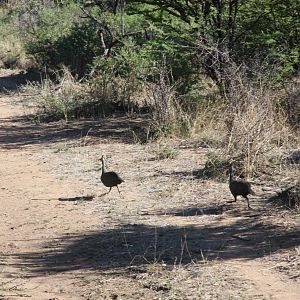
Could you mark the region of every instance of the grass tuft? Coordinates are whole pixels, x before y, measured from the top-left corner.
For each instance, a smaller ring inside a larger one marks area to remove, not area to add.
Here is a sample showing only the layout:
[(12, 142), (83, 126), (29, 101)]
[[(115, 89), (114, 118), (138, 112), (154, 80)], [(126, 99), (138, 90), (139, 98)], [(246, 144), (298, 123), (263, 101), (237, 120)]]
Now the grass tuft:
[(162, 145), (158, 144), (152, 151), (155, 156), (156, 161), (157, 160), (170, 159), (175, 159), (177, 158), (179, 154), (179, 150), (174, 147), (170, 145)]

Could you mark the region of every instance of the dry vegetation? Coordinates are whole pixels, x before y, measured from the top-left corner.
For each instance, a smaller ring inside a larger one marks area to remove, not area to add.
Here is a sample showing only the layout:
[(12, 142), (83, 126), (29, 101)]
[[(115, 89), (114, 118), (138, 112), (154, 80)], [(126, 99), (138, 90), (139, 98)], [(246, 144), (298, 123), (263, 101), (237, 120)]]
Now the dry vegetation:
[[(284, 299), (299, 290), (300, 247), (299, 238), (300, 182), (300, 83), (297, 73), (299, 66), (297, 25), (292, 32), (291, 45), (281, 47), (280, 35), (272, 33), (273, 23), (268, 25), (270, 36), (264, 36), (264, 24), (258, 24), (260, 33), (254, 32), (235, 44), (256, 17), (249, 5), (236, 5), (236, 21), (222, 5), (214, 7), (219, 1), (204, 1), (209, 11), (192, 8), (192, 1), (157, 1), (148, 1), (153, 9), (142, 3), (135, 7), (141, 1), (87, 1), (87, 6), (78, 6), (78, 1), (33, 1), (0, 1), (0, 89), (1, 95), (0, 137), (1, 147), (0, 166), (3, 182), (0, 189), (3, 206), (0, 223), (4, 241), (0, 246), (0, 299), (31, 297), (50, 299), (102, 299), (209, 300)], [(252, 210), (248, 210), (243, 199), (233, 203), (228, 187), (228, 162), (233, 162), (236, 172), (233, 176), (245, 178), (253, 185), (256, 195), (250, 198)], [(120, 187), (121, 195), (114, 190), (104, 197), (105, 188), (100, 184), (101, 154), (106, 156), (109, 168), (118, 172), (125, 181)], [(291, 3), (274, 8), (274, 17), (283, 29), (280, 34), (286, 36), (286, 29), (294, 23), (285, 15), (297, 9)], [(178, 7), (185, 7), (187, 13), (194, 10), (197, 14), (183, 19)], [(33, 65), (39, 75), (34, 82), (27, 72)], [(207, 19), (202, 32), (193, 21)], [(262, 56), (257, 62), (251, 54), (256, 46), (261, 46), (256, 56)], [(156, 11), (162, 11), (162, 23), (157, 26)], [(175, 12), (165, 19), (163, 10)], [(217, 10), (222, 22), (214, 23)], [(262, 5), (258, 13), (266, 13), (267, 8)]]
[[(31, 242), (10, 253), (10, 264), (2, 271), (6, 274), (10, 265), (20, 268), (20, 276), (10, 281), (5, 278), (0, 284), (0, 295), (13, 294), (19, 296), (43, 292), (38, 288), (29, 290), (27, 283), (43, 277), (58, 295), (80, 295), (84, 299), (220, 299), (268, 299), (267, 294), (258, 289), (255, 282), (240, 271), (247, 267), (258, 279), (262, 269), (277, 270), (287, 275), (297, 285), (299, 264), (298, 243), (297, 210), (291, 211), (286, 207), (297, 207), (298, 203), (290, 201), (293, 194), (285, 193), (286, 200), (282, 202), (283, 197), (275, 198), (278, 192), (290, 186), (298, 166), (289, 164), (290, 172), (284, 171), (282, 160), (272, 171), (270, 177), (263, 177), (265, 169), (256, 170), (260, 180), (253, 180), (254, 188), (258, 195), (250, 200), (255, 211), (248, 211), (243, 200), (233, 204), (226, 203), (231, 199), (228, 189), (226, 171), (228, 160), (234, 158), (238, 167), (243, 171), (245, 161), (229, 152), (228, 145), (241, 131), (227, 131), (228, 116), (244, 116), (243, 114), (224, 114), (224, 104), (214, 103), (199, 105), (190, 136), (177, 138), (173, 130), (168, 137), (164, 127), (156, 140), (145, 139), (142, 144), (132, 133), (145, 121), (142, 114), (104, 113), (107, 117), (83, 119), (69, 119), (65, 122), (39, 122), (33, 123), (12, 119), (11, 139), (4, 139), (4, 147), (14, 156), (18, 148), (28, 149), (30, 163), (45, 166), (53, 173), (58, 186), (52, 188), (53, 180), (40, 185), (37, 181), (41, 175), (35, 174), (34, 180), (30, 180), (30, 199), (36, 199), (27, 211), (27, 201), (18, 202), (24, 212), (29, 212), (32, 222), (27, 223), (15, 234), (37, 236), (40, 244), (36, 246)], [(99, 159), (102, 154), (106, 154), (109, 168), (119, 172), (126, 182), (120, 186), (121, 197), (115, 189), (108, 196), (101, 196), (106, 189), (100, 184), (99, 177), (101, 165)], [(73, 77), (65, 77), (56, 84), (52, 83), (48, 97), (67, 95), (67, 91), (82, 95), (89, 90), (81, 89), (86, 83), (75, 82)], [(70, 194), (57, 187), (63, 183), (76, 186)], [(37, 93), (36, 101), (48, 99), (39, 97), (41, 87), (47, 89), (43, 84), (34, 87), (33, 94)], [(277, 278), (272, 272), (267, 274), (268, 286), (272, 286), (273, 275)], [(253, 117), (258, 112), (250, 102), (249, 109)], [(31, 97), (32, 90), (28, 89), (25, 96), (29, 105)], [(240, 118), (246, 125), (252, 121), (246, 113), (244, 118)], [(247, 266), (234, 262), (240, 259), (249, 261)], [(41, 209), (47, 209), (47, 214), (41, 215)], [(271, 144), (274, 152), (278, 144)], [(54, 190), (59, 196), (50, 196)], [(33, 172), (28, 169), (30, 179)], [(39, 238), (44, 234), (48, 239)], [(258, 266), (251, 266), (254, 261)], [(57, 282), (64, 282), (63, 287)]]
[[(209, 88), (211, 94), (206, 95), (207, 100), (198, 103), (192, 102), (181, 102), (175, 92), (174, 86), (168, 81), (164, 68), (160, 74), (160, 80), (158, 85), (144, 85), (128, 97), (126, 90), (126, 84), (121, 88), (123, 82), (113, 82), (106, 80), (107, 84), (99, 81), (102, 77), (100, 76), (79, 82), (71, 74), (66, 67), (57, 73), (55, 82), (48, 78), (39, 83), (28, 84), (22, 87), (21, 92), (25, 93), (24, 102), (24, 107), (36, 108), (34, 114), (35, 121), (54, 120), (62, 117), (67, 121), (76, 118), (105, 116), (113, 114), (115, 110), (124, 111), (129, 115), (136, 116), (141, 115), (149, 124), (141, 128), (136, 127), (132, 132), (136, 142), (147, 142), (165, 137), (177, 137), (188, 138), (215, 151), (214, 159), (225, 162), (231, 160), (235, 162), (246, 177), (257, 175), (274, 168), (279, 170), (283, 167), (282, 159), (289, 150), (298, 148), (299, 143), (299, 129), (296, 125), (299, 117), (297, 113), (297, 92), (300, 88), (297, 83), (276, 89), (264, 82), (259, 86), (244, 79), (240, 79), (230, 90), (230, 94), (224, 99), (215, 98), (215, 89)], [(177, 153), (168, 146), (162, 147), (158, 146), (156, 150), (158, 158), (171, 157), (175, 158)], [(289, 103), (282, 105), (282, 99), (290, 97), (291, 91), (294, 96)], [(289, 106), (295, 106), (295, 110), (291, 110)]]

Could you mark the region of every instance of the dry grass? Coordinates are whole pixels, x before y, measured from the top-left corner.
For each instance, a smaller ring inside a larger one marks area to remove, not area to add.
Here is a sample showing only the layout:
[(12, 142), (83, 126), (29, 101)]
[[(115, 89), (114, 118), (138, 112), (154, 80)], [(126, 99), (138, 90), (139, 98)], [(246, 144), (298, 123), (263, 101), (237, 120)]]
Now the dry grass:
[(147, 96), (149, 105), (153, 107), (153, 115), (156, 122), (159, 127), (163, 127), (168, 125), (173, 122), (176, 118), (176, 111), (175, 107), (176, 95), (176, 83), (172, 84), (170, 78), (171, 76), (165, 65), (162, 65), (159, 71), (159, 81), (155, 84), (149, 84), (149, 92)]
[(244, 284), (238, 276), (236, 279), (239, 284), (240, 291), (233, 285), (232, 291), (224, 290), (229, 281), (234, 282), (234, 276), (229, 276), (229, 273), (234, 271), (229, 267), (224, 267), (222, 268), (212, 263), (206, 264), (192, 264), (188, 266), (174, 266), (174, 268), (169, 268), (162, 264), (155, 264), (147, 266), (147, 273), (138, 276), (138, 279), (143, 288), (151, 290), (156, 294), (157, 299), (201, 299), (205, 300), (216, 299), (223, 300), (228, 299), (246, 299), (251, 298), (242, 293), (244, 292)]
[(198, 139), (204, 145), (208, 147), (214, 148), (218, 148), (224, 146), (225, 144), (227, 133), (227, 128), (226, 123), (228, 115), (228, 103), (222, 100), (218, 101), (211, 101), (213, 100), (201, 103), (197, 106), (195, 110), (196, 114), (191, 127), (191, 135), (194, 139)]
[(220, 149), (215, 152), (214, 158), (219, 157), (217, 161), (232, 160), (241, 167), (241, 171), (246, 177), (251, 176), (255, 173), (257, 174), (269, 167), (282, 168), (282, 157), (285, 152), (291, 149), (299, 147), (299, 137), (296, 130), (291, 126), (289, 121), (290, 117), (285, 108), (281, 103), (285, 97), (282, 92), (285, 89), (279, 90), (274, 90), (270, 84), (268, 85), (264, 82), (253, 83), (246, 79), (241, 75), (235, 74), (241, 77), (234, 82), (235, 86), (232, 86), (227, 100), (209, 101), (198, 106), (196, 110), (197, 114), (191, 130), (195, 139), (200, 139), (205, 146)]
[[(17, 298), (18, 297), (22, 298), (23, 297), (29, 297), (28, 295), (23, 288), (23, 284), (21, 283), (20, 282), (19, 278), (17, 278), (2, 280), (0, 277), (0, 298), (1, 298), (5, 299), (8, 294), (11, 297)], [(0, 274), (1, 276), (1, 272), (0, 270)], [(22, 277), (21, 274), (20, 277)]]
[(154, 153), (155, 159), (161, 160), (162, 159), (173, 159), (177, 158), (179, 154), (179, 150), (175, 147), (169, 144), (156, 144), (152, 150), (153, 155)]
[[(104, 153), (112, 155), (108, 159), (108, 167), (124, 176), (126, 182), (120, 187), (121, 197), (116, 190), (105, 197), (97, 197), (97, 201), (76, 203), (84, 214), (98, 214), (100, 220), (107, 225), (102, 227), (104, 235), (100, 234), (100, 240), (108, 239), (117, 253), (125, 253), (128, 263), (124, 267), (108, 270), (105, 276), (103, 269), (92, 281), (90, 277), (85, 278), (86, 282), (85, 289), (87, 293), (95, 290), (102, 294), (107, 293), (108, 298), (113, 294), (126, 299), (232, 299), (255, 299), (255, 296), (248, 296), (248, 289), (262, 300), (258, 292), (253, 290), (253, 286), (237, 273), (234, 266), (224, 264), (205, 257), (208, 252), (200, 255), (202, 248), (195, 243), (204, 239), (205, 229), (220, 223), (227, 216), (214, 214), (189, 213), (189, 208), (211, 208), (219, 202), (224, 204), (229, 193), (225, 192), (222, 184), (211, 181), (204, 181), (193, 179), (194, 170), (201, 167), (200, 153), (185, 148), (177, 159), (169, 160), (152, 160), (148, 150), (149, 146), (135, 145), (111, 144), (102, 139), (97, 146), (85, 146), (85, 141), (79, 141), (77, 145), (71, 145), (65, 150), (44, 153), (40, 153), (42, 160), (49, 159), (54, 172), (65, 179), (80, 181), (85, 190), (84, 195), (96, 191), (100, 194), (105, 189), (101, 184), (98, 158)], [(111, 235), (105, 236), (106, 229), (120, 226), (127, 224), (120, 232), (112, 230)], [(192, 237), (191, 229), (201, 225), (199, 235)], [(181, 228), (178, 232), (166, 232), (167, 228), (174, 226)], [(150, 226), (149, 230), (133, 233), (139, 227)], [(166, 253), (171, 253), (175, 245), (178, 255), (169, 257)], [(215, 235), (216, 240), (223, 239), (223, 235)], [(188, 235), (181, 235), (186, 226)], [(234, 206), (242, 208), (244, 203), (238, 203)], [(216, 247), (224, 247), (221, 240)], [(170, 244), (164, 244), (168, 235)], [(97, 245), (97, 238), (90, 245)], [(211, 234), (207, 233), (207, 238), (211, 239)], [(97, 299), (95, 295), (89, 299)], [(238, 219), (242, 215), (240, 210)], [(139, 243), (142, 236), (143, 243)], [(180, 243), (173, 243), (177, 239)], [(185, 261), (181, 262), (183, 256)]]
[(35, 109), (35, 118), (39, 120), (56, 119), (63, 118), (67, 121), (72, 118), (78, 115), (78, 109), (85, 103), (85, 86), (79, 83), (72, 75), (68, 69), (64, 67), (61, 72), (56, 74), (56, 82), (48, 78), (42, 80), (41, 83), (37, 82), (29, 83), (21, 88), (24, 98), (23, 104), (25, 109)]
[[(217, 151), (221, 161), (232, 160), (240, 166), (245, 176), (250, 177), (263, 171), (268, 167), (281, 167), (281, 157), (288, 150), (300, 144), (294, 129), (290, 124), (291, 115), (287, 113), (286, 107), (281, 104), (284, 97), (283, 89), (275, 91), (272, 86), (258, 80), (257, 82), (251, 81), (241, 72), (236, 72), (235, 77), (226, 99), (215, 96), (215, 88), (210, 88), (205, 95), (205, 100), (199, 102), (179, 101), (180, 97), (176, 92), (178, 83), (172, 82), (172, 75), (164, 65), (158, 71), (158, 81), (154, 84), (139, 83), (135, 80), (116, 77), (112, 78), (113, 74), (102, 74), (84, 82), (78, 82), (65, 67), (57, 77), (58, 85), (47, 79), (40, 84), (31, 84), (22, 89), (30, 96), (26, 99), (38, 109), (38, 118), (63, 118), (67, 120), (84, 116), (106, 116), (108, 111), (114, 111), (118, 109), (132, 113), (144, 107), (148, 108), (153, 121), (145, 132), (142, 139), (133, 131), (134, 139), (144, 143), (162, 136), (190, 137), (207, 147), (222, 149)], [(158, 146), (156, 155), (158, 159), (173, 158), (178, 155), (174, 149)], [(293, 94), (298, 95), (294, 90)]]
[(299, 130), (300, 128), (300, 82), (299, 77), (295, 77), (286, 82), (279, 95), (280, 102), (281, 106), (284, 111), (285, 115), (287, 116), (287, 120), (292, 127)]

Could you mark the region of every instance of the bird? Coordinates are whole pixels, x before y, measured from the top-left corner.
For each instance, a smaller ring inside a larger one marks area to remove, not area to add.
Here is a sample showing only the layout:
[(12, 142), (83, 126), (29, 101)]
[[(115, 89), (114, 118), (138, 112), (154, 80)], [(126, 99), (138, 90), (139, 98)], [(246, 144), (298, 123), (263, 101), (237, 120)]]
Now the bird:
[(102, 168), (101, 181), (105, 186), (110, 188), (108, 192), (105, 194), (107, 194), (111, 191), (112, 187), (116, 186), (120, 195), (120, 189), (119, 191), (118, 185), (125, 181), (115, 172), (111, 171), (106, 171), (105, 162), (104, 156), (102, 155), (101, 159), (100, 159), (102, 163)]
[(251, 188), (251, 187), (250, 183), (244, 180), (241, 180), (233, 179), (232, 173), (233, 171), (233, 167), (231, 163), (228, 168), (229, 178), (229, 188), (234, 198), (234, 200), (230, 202), (236, 202), (237, 200), (237, 196), (241, 195), (243, 197), (247, 200), (248, 209), (251, 209), (248, 196), (249, 194), (254, 195), (255, 195), (254, 191)]

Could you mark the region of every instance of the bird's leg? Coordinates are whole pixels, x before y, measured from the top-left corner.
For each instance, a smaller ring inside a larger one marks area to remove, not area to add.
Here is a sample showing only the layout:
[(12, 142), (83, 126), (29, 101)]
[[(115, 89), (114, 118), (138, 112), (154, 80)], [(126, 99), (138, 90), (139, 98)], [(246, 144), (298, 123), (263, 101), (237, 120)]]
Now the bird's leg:
[(111, 191), (112, 187), (110, 187), (109, 192), (108, 190), (107, 194)]
[(227, 201), (229, 202), (227, 203), (232, 203), (237, 201), (237, 196), (234, 196), (234, 200)]
[(118, 185), (116, 185), (116, 186), (118, 190), (119, 194), (121, 194), (119, 190)]
[(248, 209), (251, 209), (249, 202), (249, 198), (246, 196), (243, 197), (247, 200), (247, 203)]
[(106, 195), (110, 192), (111, 188), (110, 189), (109, 191), (102, 194), (99, 196), (101, 197)]

